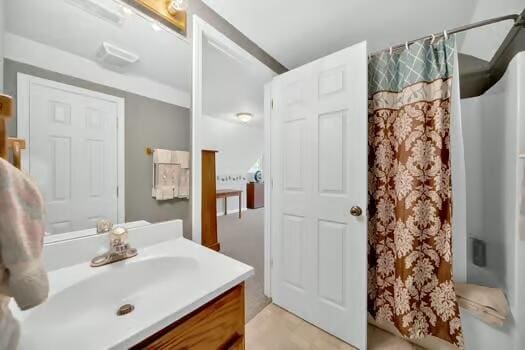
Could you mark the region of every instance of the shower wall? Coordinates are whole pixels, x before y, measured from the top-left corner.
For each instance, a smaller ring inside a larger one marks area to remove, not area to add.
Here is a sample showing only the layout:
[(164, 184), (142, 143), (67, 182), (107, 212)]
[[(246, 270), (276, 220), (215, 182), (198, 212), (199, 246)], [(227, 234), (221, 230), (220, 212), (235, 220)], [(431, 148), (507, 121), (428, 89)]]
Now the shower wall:
[[(477, 344), (469, 344), (466, 338), (468, 348), (488, 349), (495, 345), (499, 348), (520, 349), (525, 348), (520, 337), (524, 330), (523, 304), (525, 279), (525, 241), (520, 240), (520, 230), (525, 230), (525, 225), (520, 225), (520, 208), (525, 160), (519, 157), (521, 151), (525, 153), (525, 51), (514, 58), (503, 78), (492, 88), (480, 97), (462, 100), (462, 117), (465, 154), (467, 200), (467, 278), (469, 282), (487, 286), (503, 288), (511, 305), (512, 319), (501, 329), (479, 324), (472, 326), (482, 333), (474, 340)], [(486, 267), (474, 266), (472, 259), (472, 238), (481, 239), (486, 245)]]

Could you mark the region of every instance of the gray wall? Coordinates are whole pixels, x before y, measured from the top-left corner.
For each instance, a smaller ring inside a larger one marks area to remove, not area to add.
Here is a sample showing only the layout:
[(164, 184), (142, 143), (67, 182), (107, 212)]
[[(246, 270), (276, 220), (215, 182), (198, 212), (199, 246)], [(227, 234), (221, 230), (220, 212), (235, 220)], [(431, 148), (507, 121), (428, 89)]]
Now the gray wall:
[[(125, 171), (126, 221), (145, 220), (152, 222), (157, 222), (175, 219), (184, 219), (184, 236), (191, 237), (191, 206), (188, 200), (178, 199), (160, 202), (151, 198), (152, 167), (152, 158), (145, 154), (145, 147), (173, 149), (190, 151), (190, 113), (189, 109), (173, 105), (112, 88), (53, 72), (25, 64), (6, 59), (4, 68), (5, 86), (6, 92), (16, 98), (17, 86), (17, 73), (19, 72), (103, 93), (125, 98)], [(10, 122), (8, 128), (10, 135), (16, 136), (16, 115)]]

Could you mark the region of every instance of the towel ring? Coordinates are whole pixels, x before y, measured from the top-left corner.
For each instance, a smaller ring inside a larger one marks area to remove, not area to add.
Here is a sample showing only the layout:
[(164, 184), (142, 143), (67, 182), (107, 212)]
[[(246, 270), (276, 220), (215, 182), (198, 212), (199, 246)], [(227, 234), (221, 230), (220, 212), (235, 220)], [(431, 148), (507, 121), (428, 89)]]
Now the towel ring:
[(445, 40), (448, 40), (448, 35), (447, 30), (443, 30), (445, 31), (443, 32)]

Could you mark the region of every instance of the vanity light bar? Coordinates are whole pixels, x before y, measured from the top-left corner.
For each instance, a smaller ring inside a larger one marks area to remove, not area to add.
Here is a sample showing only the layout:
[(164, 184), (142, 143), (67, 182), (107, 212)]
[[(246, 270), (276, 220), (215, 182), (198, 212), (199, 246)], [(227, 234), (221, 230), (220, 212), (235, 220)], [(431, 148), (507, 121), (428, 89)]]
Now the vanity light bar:
[(119, 5), (122, 9), (123, 13), (129, 15), (134, 14), (151, 23), (152, 30), (155, 26), (155, 28), (159, 28), (175, 36), (179, 39), (183, 41), (188, 44), (191, 44), (187, 37), (185, 37), (176, 31), (163, 24), (156, 20), (150, 17), (143, 12), (137, 9), (132, 6), (121, 0), (112, 0), (114, 3)]

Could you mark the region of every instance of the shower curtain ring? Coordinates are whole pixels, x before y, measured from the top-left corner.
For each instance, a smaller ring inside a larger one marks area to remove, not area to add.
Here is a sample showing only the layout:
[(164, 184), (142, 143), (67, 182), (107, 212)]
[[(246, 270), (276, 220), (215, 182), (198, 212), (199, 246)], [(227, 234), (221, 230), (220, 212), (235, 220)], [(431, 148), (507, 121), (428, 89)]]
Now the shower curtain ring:
[(409, 45), (407, 40), (405, 43), (405, 46), (406, 50), (409, 50)]
[(445, 31), (443, 32), (445, 40), (448, 40), (448, 35), (447, 30), (443, 30)]
[(430, 45), (433, 45), (435, 40), (435, 34), (432, 34), (431, 37)]
[(389, 51), (389, 52), (391, 56), (393, 52), (393, 48), (391, 47), (390, 46)]

